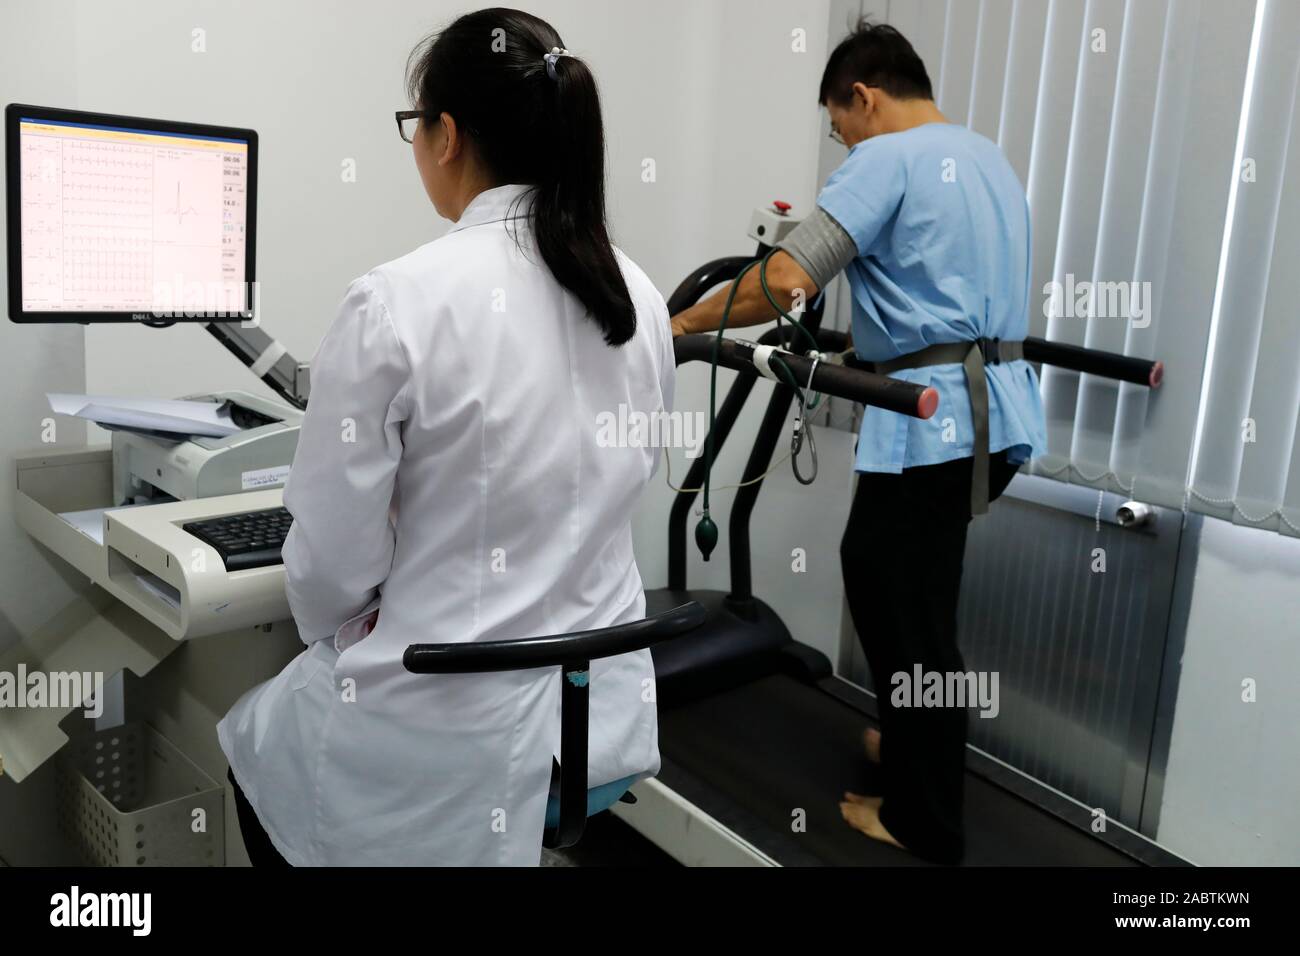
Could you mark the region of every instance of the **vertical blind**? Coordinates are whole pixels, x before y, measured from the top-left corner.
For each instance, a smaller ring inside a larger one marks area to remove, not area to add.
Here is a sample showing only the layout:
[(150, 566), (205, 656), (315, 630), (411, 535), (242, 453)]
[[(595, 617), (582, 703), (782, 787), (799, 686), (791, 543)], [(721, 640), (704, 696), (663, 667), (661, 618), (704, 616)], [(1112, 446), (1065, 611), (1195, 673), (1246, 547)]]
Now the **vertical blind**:
[(1190, 496), (1194, 506), (1238, 522), (1300, 535), (1300, 443), (1296, 435), (1300, 406), (1300, 120), (1297, 116), (1297, 84), (1300, 80), (1300, 4), (1292, 0), (1272, 0), (1263, 7), (1242, 143), (1217, 322), (1211, 341), (1211, 358)]
[(939, 106), (949, 118), (997, 141), (1026, 185), (1032, 217), (1031, 335), (1164, 361), (1168, 372), (1158, 392), (1047, 366), (1042, 373), (1049, 451), (1032, 465), (1034, 473), (1300, 535), (1300, 238), (1300, 123), (1296, 121), (1300, 41), (1300, 4), (1290, 0), (890, 0), (879, 13), (912, 40), (931, 73)]

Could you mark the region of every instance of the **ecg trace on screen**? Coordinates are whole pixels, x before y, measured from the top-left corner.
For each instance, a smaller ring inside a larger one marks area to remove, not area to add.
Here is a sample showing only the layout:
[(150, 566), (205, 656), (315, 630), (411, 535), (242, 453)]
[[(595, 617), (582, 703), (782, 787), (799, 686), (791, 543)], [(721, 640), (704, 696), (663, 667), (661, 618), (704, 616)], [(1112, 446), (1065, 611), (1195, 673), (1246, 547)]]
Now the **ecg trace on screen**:
[(239, 141), (23, 119), (20, 125), (22, 302), (25, 311), (113, 312), (168, 311), (195, 307), (237, 309), (243, 302), (246, 231), (247, 144)]
[(176, 216), (178, 225), (184, 223), (185, 216), (197, 214), (197, 210), (192, 206), (184, 205), (182, 199), (182, 186), (179, 180), (176, 184), (176, 198), (173, 206), (166, 210), (167, 214)]

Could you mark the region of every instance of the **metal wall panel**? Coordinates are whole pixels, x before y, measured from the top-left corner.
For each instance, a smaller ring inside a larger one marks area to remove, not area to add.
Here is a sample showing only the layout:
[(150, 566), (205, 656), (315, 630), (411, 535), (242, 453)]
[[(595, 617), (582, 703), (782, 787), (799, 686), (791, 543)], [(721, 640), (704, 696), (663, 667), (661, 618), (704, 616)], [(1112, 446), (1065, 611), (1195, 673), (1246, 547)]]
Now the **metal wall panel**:
[[(1148, 834), (1155, 834), (1154, 810), (1142, 813), (1156, 721), (1182, 519), (1181, 512), (1155, 508), (1153, 521), (1139, 529), (1119, 527), (1115, 515), (1124, 498), (1031, 476), (1018, 476), (987, 519), (971, 522), (959, 615), (959, 633), (966, 669), (998, 674), (999, 713), (991, 719), (970, 711), (970, 744), (1121, 823)], [(871, 686), (861, 650), (853, 646), (844, 675), (856, 683)], [(1097, 548), (1104, 554), (1105, 571), (1094, 571)], [(1176, 666), (1163, 676), (1176, 681)]]

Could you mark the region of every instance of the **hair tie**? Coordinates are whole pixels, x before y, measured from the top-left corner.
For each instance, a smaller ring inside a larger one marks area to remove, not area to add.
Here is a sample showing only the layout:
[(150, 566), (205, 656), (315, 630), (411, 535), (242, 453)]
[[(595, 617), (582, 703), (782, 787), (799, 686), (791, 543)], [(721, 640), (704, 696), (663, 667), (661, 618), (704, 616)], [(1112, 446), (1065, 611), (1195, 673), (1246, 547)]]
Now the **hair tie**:
[(543, 58), (546, 63), (546, 67), (548, 75), (552, 80), (557, 80), (558, 78), (555, 66), (556, 60), (562, 56), (573, 56), (568, 50), (560, 47), (553, 47), (549, 53), (544, 54)]

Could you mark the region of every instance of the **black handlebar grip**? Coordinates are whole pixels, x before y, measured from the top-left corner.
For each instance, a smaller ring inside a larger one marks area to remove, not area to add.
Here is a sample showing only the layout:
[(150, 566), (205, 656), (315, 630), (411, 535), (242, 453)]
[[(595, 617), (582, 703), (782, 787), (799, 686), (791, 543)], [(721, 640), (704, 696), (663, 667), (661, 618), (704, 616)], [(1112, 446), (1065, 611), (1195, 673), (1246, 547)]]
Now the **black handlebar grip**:
[(1162, 381), (1164, 369), (1162, 362), (1056, 342), (1034, 337), (1027, 337), (1024, 341), (1024, 356), (1026, 360), (1141, 385), (1156, 389)]
[[(933, 387), (925, 387), (863, 370), (818, 361), (811, 385), (808, 377), (813, 368), (813, 360), (801, 355), (782, 351), (779, 357), (789, 368), (797, 385), (821, 393), (924, 419), (934, 414), (938, 404), (938, 393)], [(692, 361), (711, 361), (716, 336), (711, 333), (679, 336), (674, 343), (677, 365)], [(736, 370), (753, 368), (754, 343), (723, 338), (719, 346), (718, 365)]]

